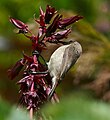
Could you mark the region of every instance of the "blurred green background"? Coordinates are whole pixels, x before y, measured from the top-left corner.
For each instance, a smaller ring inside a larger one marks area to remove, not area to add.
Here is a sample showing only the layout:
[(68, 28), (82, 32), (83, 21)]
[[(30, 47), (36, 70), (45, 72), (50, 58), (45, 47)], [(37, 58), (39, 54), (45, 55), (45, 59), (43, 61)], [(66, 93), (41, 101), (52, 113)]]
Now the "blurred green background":
[[(1, 0), (0, 3), (0, 98), (6, 101), (11, 104), (16, 104), (18, 100), (18, 91), (19, 87), (16, 85), (16, 81), (20, 79), (22, 76), (17, 77), (15, 81), (10, 80), (7, 75), (7, 70), (18, 60), (22, 57), (22, 51), (30, 55), (31, 53), (31, 42), (21, 34), (15, 34), (16, 29), (9, 21), (9, 16), (19, 19), (24, 22), (28, 24), (30, 28), (36, 33), (38, 27), (33, 19), (34, 13), (38, 18), (39, 14), (39, 7), (41, 6), (45, 10), (47, 4), (54, 6), (58, 11), (64, 15), (64, 17), (69, 17), (78, 14), (84, 16), (84, 19), (72, 25), (72, 32), (69, 36), (67, 40), (70, 39), (74, 39), (80, 42), (83, 48), (83, 53), (76, 65), (68, 72), (63, 82), (59, 86), (57, 90), (59, 97), (67, 96), (66, 95), (75, 91), (83, 92), (85, 95), (88, 91), (92, 97), (96, 100), (110, 101), (110, 11), (110, 0)], [(42, 53), (44, 57), (48, 60), (51, 54), (57, 46), (49, 45), (48, 51), (47, 49), (46, 52)]]

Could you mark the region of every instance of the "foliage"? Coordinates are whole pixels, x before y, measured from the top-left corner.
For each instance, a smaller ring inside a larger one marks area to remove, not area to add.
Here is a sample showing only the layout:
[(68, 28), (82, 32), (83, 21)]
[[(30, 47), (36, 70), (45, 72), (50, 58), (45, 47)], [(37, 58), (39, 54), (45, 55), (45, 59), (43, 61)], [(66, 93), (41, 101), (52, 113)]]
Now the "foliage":
[[(51, 106), (53, 105), (47, 105), (44, 110), (43, 113), (43, 117), (44, 115), (45, 120), (109, 120), (110, 118), (109, 112), (110, 110), (110, 106), (102, 102), (92, 100), (90, 97), (86, 96), (82, 95), (84, 94), (79, 94), (73, 93), (73, 95), (69, 95), (66, 99), (61, 100), (60, 104), (55, 105)], [(48, 107), (48, 111), (47, 109)]]
[(29, 120), (29, 116), (28, 115), (24, 110), (19, 108), (18, 110), (14, 105), (13, 107), (8, 104), (8, 103), (3, 101), (3, 100), (0, 99), (0, 120), (16, 120), (14, 119), (19, 120)]
[[(47, 104), (42, 110), (42, 114), (43, 120), (74, 120), (72, 119), (79, 120), (99, 120), (108, 120), (110, 119), (110, 115), (109, 113), (110, 109), (110, 105), (104, 103), (100, 101), (98, 101), (91, 99), (91, 97), (83, 95), (82, 93), (75, 93), (74, 91), (73, 95), (68, 95), (68, 97), (63, 97), (60, 103), (61, 104), (53, 104), (55, 105)], [(5, 102), (4, 103), (1, 99), (0, 101), (0, 120), (29, 120), (29, 118), (27, 114), (23, 109), (19, 109), (19, 110), (15, 107), (14, 106), (12, 107)]]

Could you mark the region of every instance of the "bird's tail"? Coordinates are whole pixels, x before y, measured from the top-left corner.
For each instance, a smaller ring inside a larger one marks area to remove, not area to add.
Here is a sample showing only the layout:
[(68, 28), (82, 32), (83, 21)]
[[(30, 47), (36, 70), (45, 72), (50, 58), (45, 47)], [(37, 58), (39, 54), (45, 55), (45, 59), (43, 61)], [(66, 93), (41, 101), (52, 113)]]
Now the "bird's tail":
[(50, 100), (56, 88), (58, 83), (56, 78), (54, 76), (52, 79), (52, 87), (48, 96), (49, 100)]

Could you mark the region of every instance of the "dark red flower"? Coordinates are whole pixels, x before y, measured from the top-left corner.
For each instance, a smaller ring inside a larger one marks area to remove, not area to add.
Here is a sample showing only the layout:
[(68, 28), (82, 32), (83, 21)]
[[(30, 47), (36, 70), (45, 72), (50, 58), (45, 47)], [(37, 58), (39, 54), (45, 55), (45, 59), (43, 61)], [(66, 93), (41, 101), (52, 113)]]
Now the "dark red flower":
[(45, 19), (45, 23), (48, 24), (49, 24), (49, 23), (51, 19), (55, 14), (57, 11), (55, 10), (56, 9), (50, 6), (48, 4), (46, 8)]
[(32, 85), (33, 79), (34, 76), (28, 75), (30, 76), (26, 76), (17, 82), (17, 84), (25, 84), (28, 88)]
[(47, 28), (46, 35), (47, 37), (52, 35), (52, 33), (53, 33), (57, 30), (59, 23), (60, 19), (61, 21), (62, 15), (60, 15), (58, 14), (54, 19), (51, 25)]
[(71, 31), (71, 29), (65, 29), (67, 30), (60, 31), (54, 34), (50, 37), (49, 37), (45, 40), (52, 43), (60, 43), (64, 44), (66, 42), (60, 41), (60, 39), (67, 38), (68, 35)]
[(20, 29), (19, 33), (27, 33), (28, 31), (28, 26), (24, 23), (19, 20), (18, 20), (14, 18), (11, 18), (10, 16), (10, 22), (14, 24), (18, 29)]
[(68, 18), (63, 19), (59, 21), (59, 28), (62, 29), (63, 29), (73, 23), (83, 18), (82, 16), (77, 16), (79, 15)]
[(12, 68), (8, 70), (8, 74), (11, 79), (14, 79), (19, 73), (23, 67), (26, 61), (25, 59), (22, 59), (17, 62), (16, 63)]
[(40, 8), (40, 20), (35, 19), (35, 21), (39, 23), (41, 27), (45, 27), (45, 20), (44, 16), (45, 18), (45, 13), (43, 11), (41, 7)]
[(67, 30), (60, 31), (56, 33), (53, 35), (52, 36), (53, 39), (59, 40), (67, 37), (68, 35), (71, 31), (71, 29), (67, 29)]

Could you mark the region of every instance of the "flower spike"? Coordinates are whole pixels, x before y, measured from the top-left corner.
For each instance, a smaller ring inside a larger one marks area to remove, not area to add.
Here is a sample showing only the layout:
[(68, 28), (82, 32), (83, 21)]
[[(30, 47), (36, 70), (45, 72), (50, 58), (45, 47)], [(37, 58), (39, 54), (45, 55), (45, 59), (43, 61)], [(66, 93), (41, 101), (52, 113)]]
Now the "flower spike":
[[(49, 100), (52, 102), (59, 102), (58, 96), (55, 92), (55, 90), (58, 84), (52, 84), (54, 83), (56, 79), (53, 79), (54, 75), (52, 71), (53, 70), (55, 72), (59, 71), (54, 69), (60, 68), (61, 70), (60, 74), (65, 72), (61, 72), (63, 71), (68, 71), (68, 70), (71, 66), (71, 61), (72, 61), (76, 60), (78, 52), (76, 51), (74, 46), (78, 44), (71, 44), (71, 40), (66, 42), (60, 39), (62, 39), (67, 38), (70, 32), (71, 34), (71, 28), (66, 28), (66, 27), (75, 22), (83, 18), (82, 16), (71, 16), (73, 17), (62, 19), (62, 15), (58, 14), (54, 7), (47, 5), (45, 13), (40, 6), (40, 12), (39, 19), (36, 19), (34, 15), (34, 19), (39, 25), (38, 34), (36, 35), (32, 33), (29, 29), (28, 25), (27, 25), (21, 21), (14, 18), (10, 17), (10, 22), (16, 26), (19, 30), (19, 33), (25, 34), (23, 35), (30, 40), (31, 40), (32, 46), (32, 51), (31, 55), (26, 55), (23, 51), (23, 57), (21, 60), (17, 61), (15, 65), (10, 69), (8, 70), (8, 74), (11, 79), (14, 79), (20, 72), (21, 71), (23, 78), (16, 83), (20, 86), (19, 92), (20, 96), (19, 104), (26, 107), (29, 112), (30, 112), (30, 116), (31, 120), (33, 119), (33, 115), (35, 111), (38, 111), (41, 107), (43, 105)], [(55, 53), (55, 55), (52, 55), (53, 57), (52, 59), (51, 56), (49, 61), (51, 64), (49, 65), (41, 54), (43, 50), (47, 49), (46, 42), (48, 42), (56, 44), (62, 44), (63, 46), (56, 50), (53, 54)], [(54, 58), (55, 56), (59, 56), (59, 54), (62, 60), (60, 61), (55, 62), (57, 59)], [(71, 59), (70, 54), (74, 52), (72, 48), (73, 47), (76, 52)], [(66, 69), (61, 69), (61, 67), (63, 67)], [(58, 64), (58, 67), (52, 67), (53, 66), (57, 66)], [(63, 49), (63, 51), (62, 51), (58, 49)], [(76, 58), (73, 60), (74, 56)], [(50, 61), (54, 61), (53, 63)], [(50, 69), (48, 68), (52, 68), (53, 69)], [(63, 63), (60, 62), (64, 61), (63, 62)], [(61, 77), (57, 78), (60, 79), (60, 78)], [(24, 68), (23, 70), (21, 69)]]

